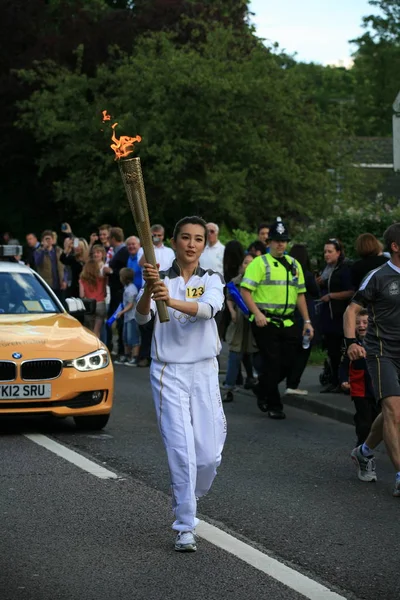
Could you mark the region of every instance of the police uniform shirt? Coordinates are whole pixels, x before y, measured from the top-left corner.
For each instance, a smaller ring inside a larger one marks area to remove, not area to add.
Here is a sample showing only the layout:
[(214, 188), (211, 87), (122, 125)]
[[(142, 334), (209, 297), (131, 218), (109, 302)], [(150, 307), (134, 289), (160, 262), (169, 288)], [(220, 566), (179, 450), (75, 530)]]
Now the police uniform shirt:
[[(151, 353), (152, 358), (159, 361), (169, 363), (192, 363), (215, 357), (220, 353), (221, 346), (216, 323), (214, 318), (206, 319), (190, 316), (169, 307), (168, 310), (170, 321), (166, 323), (159, 323), (156, 304), (152, 299), (151, 304), (151, 310), (155, 315), (155, 322)], [(172, 267), (164, 272), (160, 272), (160, 277), (167, 286), (171, 298), (182, 301), (206, 303), (211, 307), (213, 317), (222, 309), (224, 302), (224, 283), (220, 274), (198, 267), (186, 283), (180, 273), (180, 267), (175, 260)], [(138, 298), (139, 302), (142, 291)]]
[[(274, 258), (270, 253), (257, 257), (247, 266), (241, 286), (252, 291), (252, 298), (260, 310), (264, 310), (277, 315), (289, 315), (293, 313), (296, 307), (297, 295), (306, 292), (304, 276), (301, 266), (296, 260), (291, 257), (286, 255), (283, 259)], [(290, 267), (288, 272), (286, 264)]]
[(353, 298), (353, 302), (368, 308), (369, 320), (365, 343), (368, 356), (381, 356), (400, 358), (400, 269), (390, 261), (368, 274)]

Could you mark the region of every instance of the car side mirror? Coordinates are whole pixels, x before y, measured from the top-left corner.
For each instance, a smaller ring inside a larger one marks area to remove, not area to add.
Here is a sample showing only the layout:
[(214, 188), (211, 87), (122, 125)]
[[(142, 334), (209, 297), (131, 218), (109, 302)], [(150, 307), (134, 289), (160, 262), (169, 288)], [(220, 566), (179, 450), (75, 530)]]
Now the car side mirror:
[(86, 311), (86, 309), (82, 299), (78, 298), (68, 298), (65, 300), (66, 308), (67, 312), (73, 316), (77, 316), (76, 317), (84, 315)]

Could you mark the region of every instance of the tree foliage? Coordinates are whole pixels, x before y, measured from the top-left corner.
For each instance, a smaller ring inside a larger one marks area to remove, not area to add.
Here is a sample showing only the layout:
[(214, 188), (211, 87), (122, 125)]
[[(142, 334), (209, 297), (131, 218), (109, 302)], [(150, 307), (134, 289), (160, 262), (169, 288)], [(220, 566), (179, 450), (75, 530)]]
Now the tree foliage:
[(360, 37), (354, 41), (358, 47), (354, 55), (354, 66), (352, 70), (355, 78), (354, 94), (356, 110), (354, 114), (355, 129), (358, 135), (377, 136), (392, 135), (392, 105), (399, 90), (400, 56), (400, 6), (398, 0), (370, 0), (370, 5), (380, 10), (378, 14), (372, 14), (364, 17), (363, 21), (366, 32)]
[(280, 70), (272, 55), (258, 45), (244, 58), (236, 47), (234, 33), (218, 27), (209, 33), (201, 53), (191, 48), (177, 48), (168, 35), (160, 33), (141, 38), (131, 55), (116, 56), (111, 64), (100, 66), (93, 76), (49, 64), (21, 73), (25, 81), (40, 88), (22, 105), (19, 126), (32, 132), (42, 149), (38, 162), (41, 172), (51, 171), (54, 182), (54, 195), (57, 202), (73, 204), (80, 215), (94, 212), (99, 217), (112, 206), (117, 220), (126, 212), (123, 190), (108, 147), (109, 128), (100, 134), (99, 114), (106, 108), (120, 124), (118, 130), (123, 135), (139, 134), (144, 138), (139, 148), (154, 219), (171, 224), (185, 212), (195, 212), (224, 222), (231, 227), (252, 225), (279, 212), (292, 219), (304, 219), (324, 209), (331, 186), (327, 170), (334, 159), (333, 134), (312, 102), (308, 102), (297, 72)]
[(51, 214), (53, 227), (62, 219), (88, 224), (100, 219), (131, 222), (117, 169), (108, 150), (110, 130), (99, 124), (100, 111), (106, 107), (119, 122), (118, 134), (142, 134), (143, 140), (139, 148), (153, 217), (170, 224), (189, 209), (226, 224), (226, 230), (253, 227), (261, 219), (268, 220), (280, 213), (299, 232), (317, 215), (333, 213), (333, 206), (358, 206), (367, 194), (368, 183), (360, 172), (351, 168), (351, 153), (343, 150), (352, 135), (391, 135), (391, 105), (398, 91), (400, 11), (398, 0), (370, 0), (374, 14), (364, 16), (365, 34), (356, 40), (355, 64), (351, 70), (302, 63), (259, 42), (249, 22), (248, 0), (52, 0), (3, 0), (0, 35), (0, 99), (3, 109), (0, 114), (1, 140), (0, 191), (4, 207), (0, 228), (25, 229), (24, 221), (34, 227), (43, 226)]

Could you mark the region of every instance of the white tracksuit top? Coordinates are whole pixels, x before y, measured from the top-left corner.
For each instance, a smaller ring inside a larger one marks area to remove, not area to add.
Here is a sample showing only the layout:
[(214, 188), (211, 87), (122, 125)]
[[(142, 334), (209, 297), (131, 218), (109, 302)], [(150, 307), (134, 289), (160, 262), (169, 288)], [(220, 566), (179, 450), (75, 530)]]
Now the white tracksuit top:
[(213, 271), (198, 267), (186, 284), (180, 273), (180, 267), (175, 260), (169, 270), (160, 273), (160, 277), (168, 288), (171, 298), (183, 301), (205, 303), (211, 306), (212, 318), (206, 319), (187, 315), (168, 306), (170, 321), (166, 323), (160, 323), (155, 302), (151, 300), (151, 310), (155, 316), (154, 330), (152, 342), (151, 355), (152, 359), (167, 363), (191, 363), (215, 357), (220, 353), (221, 347), (217, 326), (214, 317), (224, 306), (224, 283), (221, 275)]

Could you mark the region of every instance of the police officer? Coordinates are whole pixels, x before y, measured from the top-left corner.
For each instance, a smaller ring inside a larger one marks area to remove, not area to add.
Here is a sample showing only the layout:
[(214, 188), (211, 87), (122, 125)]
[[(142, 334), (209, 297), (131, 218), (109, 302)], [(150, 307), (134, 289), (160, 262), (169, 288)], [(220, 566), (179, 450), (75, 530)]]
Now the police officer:
[(288, 230), (279, 216), (270, 229), (268, 239), (270, 246), (270, 252), (254, 259), (247, 267), (241, 285), (242, 296), (251, 313), (252, 327), (255, 339), (261, 354), (263, 364), (258, 383), (254, 390), (260, 410), (267, 412), (269, 417), (275, 419), (284, 419), (285, 417), (278, 387), (279, 383), (283, 380), (293, 359), (298, 339), (298, 331), (295, 324), (294, 311), (298, 309), (304, 322), (303, 335), (310, 335), (311, 339), (314, 333), (309, 316), (305, 296), (306, 288), (302, 269), (296, 259), (284, 254), (290, 237)]

